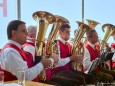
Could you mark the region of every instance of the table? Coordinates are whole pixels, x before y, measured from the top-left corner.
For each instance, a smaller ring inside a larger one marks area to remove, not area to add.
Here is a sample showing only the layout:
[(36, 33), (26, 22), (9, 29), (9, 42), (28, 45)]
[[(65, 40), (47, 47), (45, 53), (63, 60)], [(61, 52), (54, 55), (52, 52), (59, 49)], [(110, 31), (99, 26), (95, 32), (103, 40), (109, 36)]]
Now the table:
[[(25, 84), (25, 86), (54, 86), (56, 85), (52, 85), (43, 83), (38, 82), (28, 81), (26, 79)], [(18, 83), (18, 81), (16, 79), (15, 81), (11, 81), (5, 82), (5, 84), (12, 83)]]

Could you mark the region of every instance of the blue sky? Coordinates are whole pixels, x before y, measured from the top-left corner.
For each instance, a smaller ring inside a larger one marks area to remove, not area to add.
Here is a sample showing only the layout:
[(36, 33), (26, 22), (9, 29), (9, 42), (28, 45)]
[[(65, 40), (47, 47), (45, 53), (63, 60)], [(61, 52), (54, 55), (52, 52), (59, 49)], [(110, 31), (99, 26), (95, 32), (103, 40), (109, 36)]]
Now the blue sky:
[[(64, 17), (68, 19), (70, 21), (71, 29), (71, 37), (73, 37), (73, 31), (78, 28), (76, 21), (82, 21), (82, 11), (81, 6), (82, 0), (21, 0), (21, 20), (26, 22), (26, 25), (37, 25), (37, 22), (32, 18), (32, 14), (37, 11), (46, 11), (51, 13), (55, 15), (59, 15)], [(96, 29), (98, 33), (100, 38), (103, 39), (103, 36), (104, 34), (101, 29), (101, 26), (106, 23), (110, 23), (114, 25), (115, 25), (115, 10), (114, 12), (115, 4), (115, 0), (83, 0), (85, 1), (85, 5), (84, 18), (87, 19), (91, 19), (100, 22), (100, 26), (99, 24), (95, 29)], [(6, 29), (8, 22), (12, 20), (17, 19), (17, 0), (7, 0), (7, 15), (5, 18), (3, 15), (3, 10), (1, 6), (0, 9), (0, 47), (1, 49), (6, 42), (7, 42)], [(113, 42), (112, 36), (108, 41), (109, 43)], [(48, 35), (51, 28), (51, 25), (48, 29), (47, 35)], [(3, 0), (0, 0), (0, 3), (3, 3)], [(87, 23), (86, 20), (85, 23)]]

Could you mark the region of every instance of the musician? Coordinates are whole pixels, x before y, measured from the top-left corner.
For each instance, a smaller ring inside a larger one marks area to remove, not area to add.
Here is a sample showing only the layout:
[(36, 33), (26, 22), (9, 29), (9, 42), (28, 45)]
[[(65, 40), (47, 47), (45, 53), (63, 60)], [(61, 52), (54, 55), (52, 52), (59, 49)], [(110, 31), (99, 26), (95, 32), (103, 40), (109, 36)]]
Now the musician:
[(51, 61), (46, 59), (42, 59), (42, 61), (38, 63), (35, 65), (34, 66), (33, 58), (31, 54), (23, 51), (24, 50), (21, 50), (22, 45), (25, 43), (26, 43), (27, 33), (25, 22), (18, 20), (14, 20), (10, 22), (9, 23), (7, 27), (7, 32), (8, 42), (2, 49), (0, 54), (1, 54), (0, 58), (1, 58), (3, 65), (2, 63), (1, 70), (5, 71), (4, 72), (4, 80), (7, 81), (16, 80), (17, 78), (18, 72), (18, 68), (22, 69), (25, 68), (25, 78), (26, 80), (30, 80), (37, 81), (38, 83), (38, 78), (37, 78), (40, 73), (43, 69), (45, 67), (50, 66), (51, 62)]
[(63, 24), (59, 30), (59, 38), (57, 39), (58, 41), (60, 53), (60, 55), (57, 67), (54, 69), (53, 68), (53, 72), (52, 81), (57, 81), (55, 82), (59, 83), (64, 86), (73, 86), (75, 85), (80, 86), (78, 85), (83, 84), (83, 86), (86, 86), (86, 83), (85, 78), (82, 73), (83, 72), (80, 72), (76, 71), (76, 72), (71, 70), (70, 65), (71, 67), (71, 61), (77, 61), (79, 57), (80, 59), (81, 57), (77, 55), (77, 52), (72, 55), (70, 55), (71, 45), (67, 42), (70, 36), (70, 26), (67, 24)]
[[(90, 30), (86, 32), (88, 33), (86, 33), (88, 41), (86, 45), (85, 46), (85, 52), (83, 62), (84, 69), (85, 71), (88, 70), (93, 60), (95, 60), (95, 59), (100, 57), (100, 54), (99, 49), (98, 51), (95, 45), (98, 41), (98, 36), (97, 32), (93, 29)], [(104, 80), (108, 79), (108, 81), (112, 82), (114, 77), (112, 76), (115, 76), (114, 74), (115, 72), (114, 71), (104, 70), (101, 69), (99, 65), (98, 67), (94, 72), (98, 78), (102, 81), (106, 81)]]
[(27, 41), (23, 46), (23, 50), (31, 53), (34, 58), (35, 55), (35, 42), (36, 34), (37, 30), (36, 32), (37, 28), (38, 27), (31, 25), (29, 26), (28, 26), (27, 30), (28, 32)]
[[(112, 68), (115, 69), (115, 53), (114, 54), (112, 58)], [(111, 51), (114, 52), (115, 52), (115, 44), (115, 43), (112, 43), (111, 46)], [(115, 30), (111, 35), (115, 41)], [(110, 62), (107, 63), (110, 68)]]
[[(35, 57), (35, 43), (36, 37), (37, 27), (32, 25), (31, 25), (29, 27), (28, 25), (27, 31), (28, 33), (27, 38), (27, 42), (23, 45), (21, 46), (23, 46), (23, 50), (32, 54), (33, 58), (33, 61), (34, 59), (35, 63), (39, 63), (41, 59), (41, 57)], [(51, 77), (50, 74), (51, 76), (50, 71), (51, 68), (47, 68), (46, 71), (46, 81), (41, 81), (40, 79), (40, 83), (41, 82), (54, 85), (58, 86), (62, 86), (54, 82), (49, 81)], [(53, 64), (53, 63), (55, 60), (56, 59), (48, 58), (51, 60), (52, 64)], [(53, 58), (54, 58), (54, 57), (53, 56)]]

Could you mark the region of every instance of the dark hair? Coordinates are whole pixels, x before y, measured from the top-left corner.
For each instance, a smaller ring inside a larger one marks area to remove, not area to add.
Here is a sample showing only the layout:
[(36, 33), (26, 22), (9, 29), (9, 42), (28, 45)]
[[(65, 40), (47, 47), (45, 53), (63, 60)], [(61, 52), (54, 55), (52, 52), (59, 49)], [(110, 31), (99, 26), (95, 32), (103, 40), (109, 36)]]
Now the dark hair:
[(60, 27), (59, 31), (63, 31), (62, 32), (67, 28), (70, 28), (70, 25), (68, 24), (64, 24)]
[(96, 32), (96, 30), (94, 29), (90, 29), (92, 30), (89, 30), (86, 32), (87, 38), (91, 38), (92, 37), (92, 33)]
[(25, 24), (25, 22), (18, 20), (14, 20), (10, 22), (9, 23), (7, 27), (7, 36), (9, 40), (12, 36), (12, 30), (17, 30), (19, 26), (19, 25), (24, 24)]

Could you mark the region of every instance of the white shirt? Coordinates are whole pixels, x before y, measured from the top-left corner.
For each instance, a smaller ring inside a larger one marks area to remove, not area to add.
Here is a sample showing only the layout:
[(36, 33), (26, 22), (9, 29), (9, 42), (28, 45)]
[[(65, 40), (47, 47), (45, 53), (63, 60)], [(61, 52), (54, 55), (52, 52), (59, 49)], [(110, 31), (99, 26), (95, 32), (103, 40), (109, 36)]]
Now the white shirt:
[[(1, 53), (1, 57), (0, 57), (2, 61), (3, 64), (5, 64), (1, 66), (4, 66), (2, 68), (7, 71), (8, 71), (14, 75), (17, 76), (18, 74), (18, 69), (20, 68), (21, 69), (25, 68), (25, 79), (27, 80), (31, 80), (35, 79), (38, 75), (38, 73), (39, 75), (42, 70), (43, 70), (43, 66), (42, 63), (39, 63), (34, 66), (30, 68), (28, 68), (27, 63), (28, 62), (24, 61), (19, 52), (13, 48), (5, 48)], [(15, 42), (11, 40), (9, 40), (9, 43), (15, 44), (17, 47), (21, 48), (21, 45), (16, 42)]]
[[(87, 48), (85, 46), (84, 51), (84, 56), (83, 61), (83, 65), (86, 70), (88, 70), (91, 64), (92, 63), (90, 57), (91, 59), (90, 54)], [(95, 46), (95, 45), (90, 43), (89, 41), (88, 43), (93, 49)]]
[[(115, 53), (114, 54), (112, 58), (112, 61), (115, 62)], [(115, 52), (114, 48), (112, 46), (111, 51), (114, 52)]]
[[(63, 66), (70, 62), (70, 58), (69, 57), (63, 58), (60, 57), (60, 54), (59, 56), (59, 60), (57, 66), (60, 67), (58, 66)], [(66, 41), (59, 37), (58, 40), (60, 40), (64, 45), (66, 42)], [(60, 50), (60, 46), (59, 49)], [(60, 53), (60, 51), (58, 52)]]

